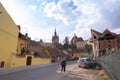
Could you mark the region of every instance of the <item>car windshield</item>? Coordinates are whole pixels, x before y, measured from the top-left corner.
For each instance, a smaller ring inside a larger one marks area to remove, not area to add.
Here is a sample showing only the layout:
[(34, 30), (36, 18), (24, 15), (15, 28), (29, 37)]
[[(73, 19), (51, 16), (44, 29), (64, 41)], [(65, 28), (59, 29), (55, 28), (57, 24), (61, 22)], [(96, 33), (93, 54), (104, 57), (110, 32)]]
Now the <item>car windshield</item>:
[(82, 62), (84, 62), (84, 59), (79, 60)]
[(92, 61), (90, 59), (86, 59), (86, 61)]

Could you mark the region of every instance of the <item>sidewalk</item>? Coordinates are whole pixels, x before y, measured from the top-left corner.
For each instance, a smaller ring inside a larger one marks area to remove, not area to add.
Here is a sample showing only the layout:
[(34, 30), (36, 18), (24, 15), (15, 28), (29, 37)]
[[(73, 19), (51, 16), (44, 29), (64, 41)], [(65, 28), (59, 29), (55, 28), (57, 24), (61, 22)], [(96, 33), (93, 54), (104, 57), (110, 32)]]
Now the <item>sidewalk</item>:
[(67, 67), (67, 69), (65, 73), (60, 73), (64, 75), (63, 76), (62, 79), (59, 80), (103, 80), (101, 76), (98, 74), (100, 72), (98, 70), (88, 69), (81, 68), (77, 67), (77, 63), (76, 65), (71, 65), (71, 67)]
[(25, 66), (16, 67), (6, 68), (0, 68), (0, 75), (2, 75), (15, 72), (20, 71), (29, 70), (34, 68), (43, 67), (47, 65), (50, 65), (48, 66), (53, 65), (55, 64), (53, 63), (54, 64), (49, 64), (37, 65)]

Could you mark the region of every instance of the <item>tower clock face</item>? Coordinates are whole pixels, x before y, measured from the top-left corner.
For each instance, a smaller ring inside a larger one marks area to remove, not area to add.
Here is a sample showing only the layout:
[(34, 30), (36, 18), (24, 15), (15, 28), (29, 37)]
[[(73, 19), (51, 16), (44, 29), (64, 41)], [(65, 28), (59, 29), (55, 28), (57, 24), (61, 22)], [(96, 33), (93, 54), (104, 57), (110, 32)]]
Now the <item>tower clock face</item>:
[(60, 42), (59, 41), (58, 38), (55, 38), (54, 41), (56, 43)]

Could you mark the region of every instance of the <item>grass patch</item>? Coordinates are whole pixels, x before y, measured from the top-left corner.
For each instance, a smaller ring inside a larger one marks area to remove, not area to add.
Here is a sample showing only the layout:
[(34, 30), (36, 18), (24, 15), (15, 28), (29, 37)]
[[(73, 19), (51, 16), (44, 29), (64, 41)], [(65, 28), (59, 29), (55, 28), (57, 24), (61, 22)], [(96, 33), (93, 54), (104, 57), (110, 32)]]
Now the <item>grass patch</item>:
[(101, 70), (99, 73), (99, 74), (103, 79), (104, 80), (110, 80), (110, 79), (106, 74), (104, 70)]
[(108, 78), (104, 78), (104, 80), (111, 80)]

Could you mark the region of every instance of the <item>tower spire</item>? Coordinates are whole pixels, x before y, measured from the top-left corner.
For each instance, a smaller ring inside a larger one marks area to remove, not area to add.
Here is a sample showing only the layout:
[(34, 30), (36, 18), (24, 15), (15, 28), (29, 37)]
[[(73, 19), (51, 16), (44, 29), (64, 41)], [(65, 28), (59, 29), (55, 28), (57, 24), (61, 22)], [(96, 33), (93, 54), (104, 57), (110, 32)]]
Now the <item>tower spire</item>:
[(55, 36), (57, 36), (56, 27), (55, 28), (55, 33), (54, 31)]

